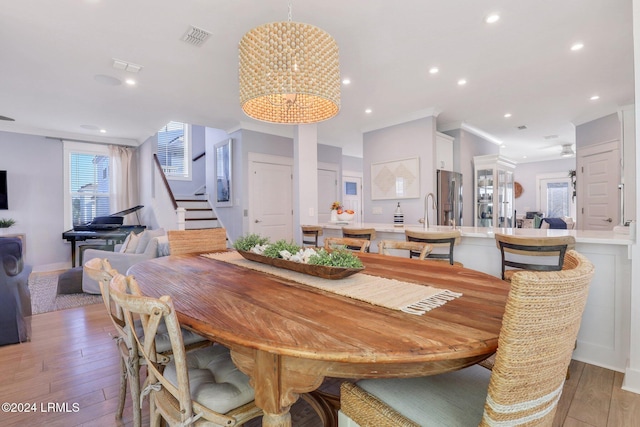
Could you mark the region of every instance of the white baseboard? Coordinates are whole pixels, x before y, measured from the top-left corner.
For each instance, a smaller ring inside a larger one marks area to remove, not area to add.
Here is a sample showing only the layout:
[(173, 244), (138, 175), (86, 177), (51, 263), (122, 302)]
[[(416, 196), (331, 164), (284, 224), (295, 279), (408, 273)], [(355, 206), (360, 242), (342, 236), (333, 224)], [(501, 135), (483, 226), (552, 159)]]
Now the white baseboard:
[(43, 265), (34, 266), (32, 271), (35, 272), (45, 272), (61, 270), (66, 270), (71, 268), (71, 266), (70, 262), (65, 262), (67, 263), (55, 263)]
[(640, 370), (630, 369), (632, 368), (626, 368), (625, 374), (621, 388), (626, 391), (632, 392), (640, 395)]

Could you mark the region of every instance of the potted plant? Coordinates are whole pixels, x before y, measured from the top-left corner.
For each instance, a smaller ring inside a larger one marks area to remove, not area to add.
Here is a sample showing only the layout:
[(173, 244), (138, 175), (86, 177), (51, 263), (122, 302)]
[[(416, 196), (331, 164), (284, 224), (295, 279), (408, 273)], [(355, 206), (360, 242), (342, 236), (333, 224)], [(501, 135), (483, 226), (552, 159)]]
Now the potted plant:
[(0, 221), (0, 234), (5, 234), (5, 230), (9, 228), (14, 225), (16, 221), (10, 218), (1, 218)]

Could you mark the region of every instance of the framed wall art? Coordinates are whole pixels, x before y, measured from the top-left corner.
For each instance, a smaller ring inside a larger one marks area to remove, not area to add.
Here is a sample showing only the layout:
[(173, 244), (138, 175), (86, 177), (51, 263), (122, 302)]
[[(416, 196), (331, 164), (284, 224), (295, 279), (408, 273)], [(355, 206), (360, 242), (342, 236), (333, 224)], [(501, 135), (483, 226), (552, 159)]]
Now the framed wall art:
[(215, 152), (215, 172), (216, 176), (215, 203), (215, 207), (229, 207), (233, 206), (232, 197), (232, 139), (227, 140), (219, 143), (214, 146)]
[(374, 163), (371, 164), (371, 197), (373, 200), (420, 198), (419, 158), (410, 158), (408, 159)]

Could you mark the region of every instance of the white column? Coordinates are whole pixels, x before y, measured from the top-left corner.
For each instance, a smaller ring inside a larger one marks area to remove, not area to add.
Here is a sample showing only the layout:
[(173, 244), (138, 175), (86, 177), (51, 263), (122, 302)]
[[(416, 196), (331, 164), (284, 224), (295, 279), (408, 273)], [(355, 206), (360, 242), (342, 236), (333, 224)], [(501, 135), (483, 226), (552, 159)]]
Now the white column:
[(318, 197), (317, 192), (318, 187), (317, 176), (317, 124), (296, 125), (294, 132), (294, 189), (293, 194), (294, 222), (294, 237), (296, 242), (301, 243), (301, 224), (317, 224)]
[[(640, 393), (640, 249), (635, 235), (636, 243), (631, 246), (631, 299), (630, 303), (631, 307), (630, 320), (630, 340), (629, 359), (623, 382), (622, 389), (638, 393)], [(634, 40), (635, 64), (635, 98), (640, 100), (640, 0), (633, 0), (633, 18)], [(636, 213), (640, 211), (640, 197), (637, 197), (640, 186), (640, 174), (636, 174), (635, 184), (636, 198)], [(640, 129), (640, 113), (636, 107), (635, 117), (636, 123), (635, 129)], [(640, 162), (640, 150), (636, 150), (635, 155), (635, 168)], [(638, 143), (638, 136), (640, 132), (636, 132), (636, 147)]]

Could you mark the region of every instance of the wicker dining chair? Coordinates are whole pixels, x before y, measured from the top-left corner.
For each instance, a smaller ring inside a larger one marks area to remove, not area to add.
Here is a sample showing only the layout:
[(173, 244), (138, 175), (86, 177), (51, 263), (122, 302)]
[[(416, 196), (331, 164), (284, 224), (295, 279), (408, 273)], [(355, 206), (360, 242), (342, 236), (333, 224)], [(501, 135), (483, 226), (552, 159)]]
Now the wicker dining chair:
[[(127, 382), (129, 385), (132, 402), (134, 426), (141, 427), (140, 386), (140, 365), (146, 364), (140, 357), (135, 347), (128, 337), (128, 329), (126, 325), (121, 307), (113, 301), (111, 297), (109, 283), (119, 273), (111, 265), (107, 259), (93, 258), (85, 263), (84, 268), (91, 278), (97, 281), (100, 287), (103, 302), (115, 329), (115, 339), (121, 359), (121, 375), (118, 406), (116, 413), (116, 419), (122, 419), (126, 397)], [(157, 351), (164, 356), (158, 362), (167, 364), (171, 356), (171, 350), (165, 325), (161, 325), (156, 346)], [(212, 344), (209, 340), (193, 332), (183, 329), (182, 333), (184, 342), (189, 350), (208, 346)], [(135, 288), (131, 291), (139, 295), (139, 289)], [(141, 325), (135, 324), (136, 329), (141, 330)]]
[(525, 236), (519, 236), (496, 233), (495, 235), (496, 245), (501, 252), (502, 268), (502, 280), (510, 281), (515, 272), (523, 270), (544, 271), (557, 271), (563, 268), (565, 254), (567, 250), (575, 249), (575, 238), (572, 236), (551, 236), (547, 237)]
[[(237, 369), (232, 360), (229, 349), (218, 344), (186, 353), (182, 339), (180, 326), (171, 297), (165, 295), (159, 299), (145, 296), (129, 294), (131, 290), (137, 288), (136, 280), (131, 276), (115, 275), (110, 284), (110, 292), (115, 302), (122, 308), (130, 340), (134, 342), (146, 363), (148, 374), (142, 396), (149, 395), (150, 426), (159, 427), (163, 419), (170, 426), (208, 425), (231, 426), (242, 425), (247, 421), (262, 415), (262, 410), (255, 405), (253, 389), (248, 376)], [(173, 357), (170, 362), (161, 367), (156, 362), (163, 356), (157, 353), (155, 342), (162, 323), (166, 325)], [(142, 324), (142, 332), (133, 327), (137, 320)]]
[(209, 229), (173, 230), (167, 231), (167, 236), (169, 243), (170, 255), (178, 255), (192, 253), (205, 253), (219, 251), (227, 249), (227, 237), (225, 228), (213, 228)]
[[(454, 247), (460, 243), (461, 235), (460, 230), (440, 231), (423, 231), (405, 230), (405, 236), (407, 241), (414, 241), (427, 243), (432, 245), (435, 251), (441, 248), (445, 250), (436, 252), (432, 251), (425, 258), (425, 260), (444, 261), (448, 261), (450, 265), (464, 266), (462, 263), (454, 261)], [(419, 253), (411, 251), (411, 257), (419, 256)]]
[(566, 268), (560, 271), (548, 272), (521, 271), (513, 276), (504, 314), (494, 369), (490, 371), (476, 365), (454, 372), (419, 378), (362, 380), (355, 383), (346, 382), (341, 385), (341, 400), (340, 427), (348, 427), (353, 425), (383, 427), (439, 425), (471, 426), (512, 425), (551, 426), (565, 379), (565, 373), (571, 359), (573, 344), (578, 332), (594, 268), (587, 258), (573, 250), (566, 253), (565, 260)]
[(324, 239), (324, 250), (332, 250), (338, 248), (342, 248), (353, 251), (362, 252), (367, 252), (369, 248), (371, 241), (364, 239), (346, 238), (334, 237), (328, 237)]
[(393, 255), (388, 251), (393, 249), (400, 250), (404, 250), (409, 251), (409, 255), (411, 256), (411, 252), (418, 253), (418, 257), (420, 260), (424, 260), (428, 253), (429, 253), (433, 250), (433, 246), (426, 243), (420, 242), (416, 242), (393, 240), (382, 240), (378, 242), (378, 253), (385, 255)]

